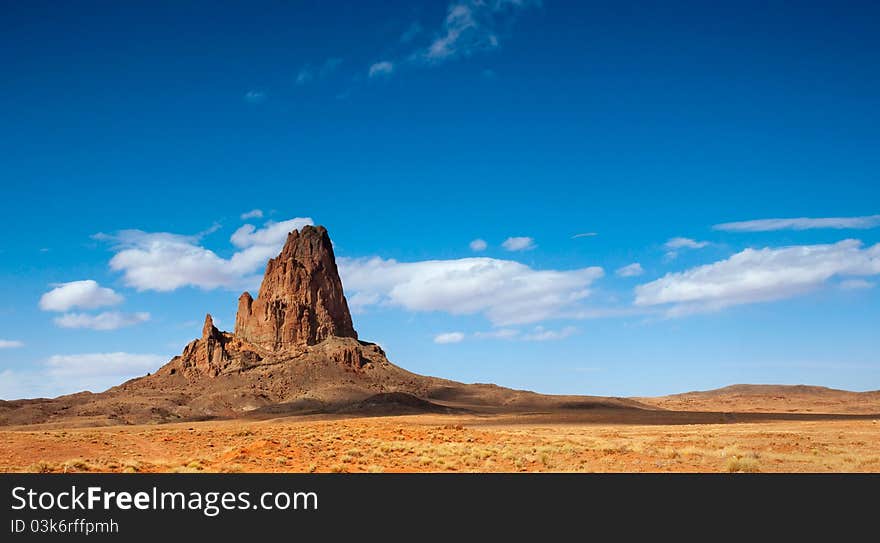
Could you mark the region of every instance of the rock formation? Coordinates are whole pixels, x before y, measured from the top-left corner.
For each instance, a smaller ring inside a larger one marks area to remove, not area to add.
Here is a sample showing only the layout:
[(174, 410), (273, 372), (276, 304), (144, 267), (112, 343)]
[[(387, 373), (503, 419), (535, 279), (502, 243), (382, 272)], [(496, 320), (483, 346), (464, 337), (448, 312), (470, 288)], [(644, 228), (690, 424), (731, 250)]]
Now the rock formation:
[[(258, 297), (254, 300), (247, 291), (240, 296), (234, 333), (222, 332), (215, 327), (210, 314), (206, 316), (201, 337), (189, 343), (181, 354), (160, 370), (158, 374), (215, 377), (223, 374), (239, 372), (263, 363), (273, 364), (278, 360), (303, 355), (308, 349), (331, 338), (357, 338), (343, 291), (329, 235), (324, 227), (304, 226), (302, 230), (289, 233), (286, 243), (279, 255), (268, 262)], [(358, 371), (367, 363), (361, 343), (354, 341), (349, 343), (334, 343), (333, 349), (325, 353), (327, 358), (349, 370)]]
[(235, 336), (245, 341), (273, 351), (286, 350), (302, 350), (308, 346), (316, 344), (331, 336), (357, 338), (338, 272), (331, 242), (326, 229), (321, 226), (305, 226), (299, 231), (294, 231), (289, 234), (285, 245), (278, 257), (270, 259), (256, 300), (247, 291), (240, 296), (234, 331)]
[(202, 337), (191, 342), (185, 347), (183, 353), (171, 361), (167, 370), (172, 375), (180, 371), (186, 374), (199, 374), (214, 377), (228, 371), (239, 371), (259, 363), (264, 358), (255, 347), (228, 333), (222, 332), (214, 326), (212, 316), (207, 314), (203, 328)]
[[(300, 415), (320, 413), (344, 413), (397, 414), (419, 412), (447, 412), (452, 404), (464, 409), (519, 409), (532, 410), (569, 405), (592, 408), (599, 404), (594, 399), (579, 397), (543, 397), (529, 392), (508, 390), (492, 385), (470, 385), (414, 374), (391, 363), (379, 345), (358, 340), (343, 292), (331, 243), (325, 228), (308, 226), (290, 233), (281, 254), (269, 261), (257, 299), (244, 292), (240, 299), (234, 334), (216, 329), (211, 315), (206, 316), (201, 337), (190, 342), (181, 353), (156, 371), (97, 394), (87, 392), (51, 399), (0, 401), (0, 426), (76, 420), (78, 424), (137, 424), (223, 417)], [(613, 400), (618, 407), (626, 402)]]

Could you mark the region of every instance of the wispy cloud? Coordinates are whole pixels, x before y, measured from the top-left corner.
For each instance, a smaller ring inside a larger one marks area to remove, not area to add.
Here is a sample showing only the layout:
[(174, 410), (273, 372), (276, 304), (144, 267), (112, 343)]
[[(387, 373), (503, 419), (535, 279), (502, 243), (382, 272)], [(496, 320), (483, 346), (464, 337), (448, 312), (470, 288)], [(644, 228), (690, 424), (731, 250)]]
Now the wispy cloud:
[(251, 104), (260, 104), (266, 101), (267, 97), (266, 93), (261, 91), (252, 90), (247, 92), (244, 96), (245, 101)]
[(457, 343), (462, 342), (465, 338), (465, 334), (461, 332), (450, 332), (436, 335), (433, 341), (438, 344), (446, 344)]
[(480, 252), (486, 250), (488, 246), (487, 242), (482, 239), (477, 238), (470, 242), (469, 246), (472, 251), (476, 252)]
[(588, 320), (610, 318), (620, 318), (650, 315), (656, 313), (656, 310), (648, 307), (589, 307), (566, 313), (562, 315), (565, 318), (579, 320)]
[(48, 374), (55, 377), (66, 378), (81, 378), (85, 377), (111, 375), (116, 376), (129, 374), (142, 375), (146, 372), (157, 368), (167, 360), (165, 356), (152, 354), (134, 354), (122, 352), (114, 352), (112, 353), (95, 353), (68, 355), (53, 355), (47, 360)]
[(429, 45), (414, 55), (416, 59), (426, 63), (438, 63), (456, 58), (469, 56), (479, 51), (486, 51), (500, 47), (501, 37), (507, 33), (514, 19), (527, 8), (540, 3), (526, 0), (467, 0), (450, 4), (441, 28)]
[(874, 288), (876, 285), (876, 283), (862, 279), (849, 279), (843, 281), (839, 284), (840, 288), (846, 290), (862, 290)]
[(834, 244), (793, 246), (780, 248), (746, 249), (724, 260), (676, 273), (670, 273), (659, 279), (636, 287), (635, 304), (639, 306), (666, 306), (667, 315), (674, 316), (717, 310), (730, 306), (788, 298), (814, 290), (836, 276), (867, 276), (880, 274), (880, 244), (864, 249), (860, 241), (849, 239)]
[(323, 79), (333, 74), (339, 67), (342, 63), (342, 59), (337, 57), (332, 57), (327, 59), (316, 68), (314, 68), (309, 64), (304, 65), (297, 73), (295, 80), (296, 84), (301, 86), (309, 83), (316, 79)]
[(241, 214), (240, 219), (245, 220), (256, 218), (262, 218), (264, 215), (262, 209), (254, 209), (245, 213)]
[(577, 332), (576, 328), (572, 326), (568, 326), (558, 330), (550, 330), (539, 326), (530, 332), (522, 336), (522, 340), (527, 341), (553, 341), (568, 338)]
[(146, 312), (129, 313), (115, 312), (102, 312), (94, 315), (82, 313), (66, 313), (54, 319), (56, 325), (63, 328), (88, 329), (103, 331), (114, 330), (147, 322), (150, 318), (150, 314)]
[(676, 237), (668, 240), (664, 245), (665, 248), (670, 249), (680, 249), (684, 248), (691, 249), (696, 249), (703, 248), (709, 245), (709, 242), (703, 241), (697, 241), (693, 239), (682, 237)]
[(105, 353), (65, 354), (54, 355), (43, 361), (37, 369), (26, 371), (5, 370), (0, 372), (0, 398), (7, 399), (50, 397), (88, 390), (94, 392), (100, 392), (131, 378), (142, 376), (157, 369), (171, 357), (163, 355), (151, 354), (135, 354), (123, 352)]
[(880, 215), (871, 215), (867, 216), (819, 218), (810, 218), (806, 217), (796, 218), (777, 218), (723, 223), (712, 226), (716, 230), (734, 232), (758, 232), (784, 230), (835, 229), (870, 229), (880, 226)]
[(640, 263), (636, 262), (622, 267), (617, 269), (615, 273), (621, 277), (633, 277), (642, 275), (644, 271)]
[[(558, 329), (548, 329), (542, 326), (537, 326), (525, 332), (517, 329), (508, 328), (504, 328), (488, 331), (479, 331), (472, 334), (472, 337), (476, 339), (485, 339), (515, 341), (552, 341), (565, 339), (573, 335), (577, 332), (577, 328), (573, 326), (568, 326)], [(465, 335), (461, 339), (465, 339)]]
[(388, 61), (380, 61), (382, 62), (377, 62), (371, 65), (368, 70), (368, 75), (370, 78), (374, 78), (382, 76), (387, 76), (391, 75), (394, 70), (394, 66), (392, 62)]
[(482, 339), (501, 339), (510, 340), (514, 339), (520, 335), (520, 330), (507, 328), (498, 329), (484, 332), (476, 332), (473, 334), (475, 338)]
[[(498, 49), (503, 39), (509, 35), (514, 22), (528, 8), (540, 5), (540, 0), (459, 0), (449, 4), (444, 18), (438, 29), (434, 32), (426, 31), (420, 22), (413, 22), (400, 36), (399, 42), (410, 47), (411, 51), (371, 65), (368, 70), (369, 77), (388, 76), (399, 67), (412, 66), (432, 66), (456, 59), (468, 57), (478, 52)], [(494, 72), (488, 69), (483, 72), (484, 76), (490, 77), (494, 76)]]
[(595, 232), (585, 232), (583, 233), (579, 233), (572, 236), (572, 239), (575, 239), (589, 237), (593, 237), (599, 235)]
[(360, 314), (365, 312), (368, 307), (373, 306), (380, 305), (382, 301), (382, 296), (377, 292), (360, 292), (348, 293), (347, 291), (346, 295), (350, 311), (354, 314)]
[(680, 250), (685, 249), (699, 249), (704, 248), (710, 245), (710, 243), (706, 241), (698, 241), (690, 238), (680, 237), (675, 237), (668, 240), (664, 245), (667, 250), (664, 256), (665, 260), (668, 261), (674, 260), (678, 255)]
[(16, 340), (10, 340), (0, 339), (0, 349), (4, 349), (19, 348), (24, 347), (24, 343), (20, 341)]
[(537, 248), (532, 237), (509, 237), (502, 243), (502, 247), (507, 250), (512, 252), (532, 250), (532, 249)]

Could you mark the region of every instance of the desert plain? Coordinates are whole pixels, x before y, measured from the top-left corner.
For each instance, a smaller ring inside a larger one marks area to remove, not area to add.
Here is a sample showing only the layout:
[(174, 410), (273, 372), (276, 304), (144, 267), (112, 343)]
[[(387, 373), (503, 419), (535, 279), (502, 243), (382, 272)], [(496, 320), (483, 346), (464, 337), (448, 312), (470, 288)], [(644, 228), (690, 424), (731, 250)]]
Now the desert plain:
[(358, 337), (345, 297), (329, 235), (325, 227), (306, 226), (290, 232), (280, 254), (269, 261), (256, 299), (247, 291), (239, 297), (233, 333), (219, 330), (208, 313), (200, 335), (160, 369), (96, 394), (84, 392), (53, 398), (0, 401), (0, 472), (70, 473), (75, 472), (843, 472), (880, 471), (880, 392), (852, 392), (809, 386), (747, 385), (654, 398), (546, 395), (489, 384), (469, 384), (413, 373), (390, 362), (381, 346)]
[(81, 426), (50, 423), (0, 429), (0, 472), (112, 472), (135, 473), (170, 472), (657, 472), (880, 472), (880, 392), (855, 393), (815, 387), (735, 386), (710, 392), (637, 399), (646, 409), (611, 407), (522, 412), (385, 415), (322, 415), (249, 418), (161, 424)]

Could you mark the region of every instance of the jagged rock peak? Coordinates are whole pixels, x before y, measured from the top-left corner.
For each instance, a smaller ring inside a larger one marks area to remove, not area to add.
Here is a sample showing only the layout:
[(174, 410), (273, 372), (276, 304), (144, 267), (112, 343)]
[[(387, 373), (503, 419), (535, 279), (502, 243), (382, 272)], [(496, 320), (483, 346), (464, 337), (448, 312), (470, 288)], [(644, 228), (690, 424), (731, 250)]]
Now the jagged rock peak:
[(202, 332), (202, 340), (214, 339), (218, 339), (222, 337), (222, 333), (214, 326), (213, 319), (211, 314), (207, 314), (205, 320)]
[(305, 226), (300, 230), (291, 231), (279, 256), (269, 260), (259, 292), (255, 300), (247, 291), (240, 296), (234, 332), (235, 336), (267, 349), (276, 350), (314, 345), (331, 336), (357, 338), (339, 276), (331, 241), (324, 226)]

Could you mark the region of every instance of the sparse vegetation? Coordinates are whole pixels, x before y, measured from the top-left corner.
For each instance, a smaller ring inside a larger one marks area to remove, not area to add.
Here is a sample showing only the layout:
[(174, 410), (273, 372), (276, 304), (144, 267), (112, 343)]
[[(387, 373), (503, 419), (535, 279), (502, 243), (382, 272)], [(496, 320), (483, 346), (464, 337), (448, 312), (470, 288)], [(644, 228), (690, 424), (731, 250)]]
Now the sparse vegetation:
[[(403, 418), (367, 418), (327, 421), (316, 420), (249, 423), (238, 421), (178, 425), (77, 429), (66, 431), (0, 431), (0, 471), (22, 471), (42, 473), (87, 472), (147, 473), (152, 472), (248, 472), (252, 471), (351, 472), (497, 472), (718, 471), (741, 473), (791, 471), (880, 471), (880, 442), (877, 438), (877, 426), (870, 420), (659, 426), (548, 425), (544, 424), (486, 424), (486, 419), (428, 417), (422, 415)], [(47, 454), (34, 461), (35, 452)]]
[(35, 463), (28, 466), (25, 471), (29, 473), (50, 473), (54, 471), (52, 465), (44, 461), (40, 461)]
[(726, 463), (726, 471), (733, 473), (751, 473), (759, 471), (758, 468), (758, 462), (756, 458), (752, 457), (745, 457), (731, 456)]

